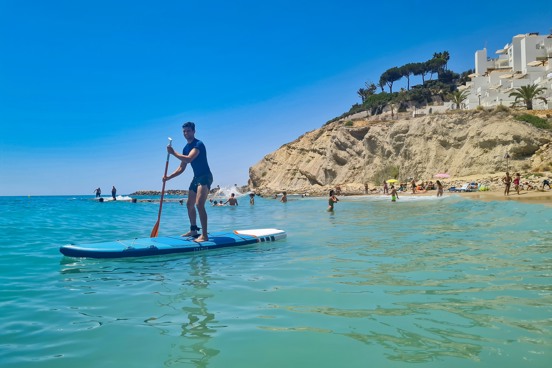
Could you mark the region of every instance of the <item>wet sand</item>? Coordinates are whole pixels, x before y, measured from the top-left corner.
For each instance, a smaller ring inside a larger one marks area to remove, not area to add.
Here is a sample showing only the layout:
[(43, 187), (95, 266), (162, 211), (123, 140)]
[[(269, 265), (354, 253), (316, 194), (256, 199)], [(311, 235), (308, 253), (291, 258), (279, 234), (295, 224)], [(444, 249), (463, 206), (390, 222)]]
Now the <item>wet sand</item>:
[[(525, 203), (531, 203), (535, 204), (538, 203), (552, 206), (552, 190), (543, 190), (520, 191), (519, 195), (515, 192), (510, 191), (508, 196), (504, 195), (503, 191), (484, 191), (466, 192), (458, 193), (460, 192), (450, 193), (445, 190), (445, 195), (456, 195), (476, 200), (491, 201), (510, 200), (519, 201)], [(415, 195), (410, 192), (400, 193), (399, 196), (436, 196), (436, 191), (434, 190), (424, 192), (417, 192)]]

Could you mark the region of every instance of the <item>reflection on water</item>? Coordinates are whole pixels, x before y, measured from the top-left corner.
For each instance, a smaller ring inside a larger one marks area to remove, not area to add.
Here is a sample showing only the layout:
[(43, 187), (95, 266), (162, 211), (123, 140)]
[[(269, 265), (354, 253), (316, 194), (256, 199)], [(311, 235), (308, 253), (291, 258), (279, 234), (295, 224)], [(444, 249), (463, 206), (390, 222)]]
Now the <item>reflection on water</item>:
[(178, 305), (182, 303), (186, 304), (179, 308), (182, 313), (186, 315), (186, 320), (182, 325), (181, 335), (183, 340), (180, 346), (178, 346), (178, 353), (174, 361), (172, 357), (164, 364), (171, 367), (174, 363), (181, 362), (193, 363), (194, 367), (207, 367), (210, 358), (218, 355), (219, 350), (208, 347), (208, 343), (216, 332), (216, 326), (217, 322), (214, 314), (209, 312), (207, 306), (207, 300), (213, 297), (213, 293), (209, 289), (211, 278), (207, 257), (203, 255), (199, 255), (191, 258), (189, 264), (189, 279), (184, 281), (183, 286), (183, 292), (177, 295), (176, 300), (168, 305), (178, 311)]
[[(181, 257), (156, 257), (140, 259), (102, 260), (86, 259), (76, 260), (68, 258), (63, 259), (61, 272), (65, 277), (63, 281), (65, 288), (73, 291), (77, 290), (86, 295), (103, 293), (97, 284), (114, 282), (122, 286), (127, 285), (132, 288), (124, 291), (130, 299), (140, 295), (133, 296), (131, 291), (137, 283), (150, 283), (146, 288), (154, 290), (155, 308), (150, 308), (150, 316), (142, 320), (126, 316), (122, 318), (114, 318), (104, 315), (90, 313), (89, 306), (82, 305), (72, 307), (80, 315), (78, 325), (87, 329), (115, 323), (119, 320), (124, 323), (143, 324), (158, 329), (161, 335), (180, 338), (178, 343), (172, 342), (165, 361), (164, 366), (191, 365), (195, 367), (207, 367), (209, 359), (219, 354), (218, 350), (207, 345), (219, 327), (215, 315), (208, 310), (208, 300), (215, 295), (209, 289), (212, 279), (207, 257), (201, 254)], [(142, 265), (138, 270), (137, 264)]]

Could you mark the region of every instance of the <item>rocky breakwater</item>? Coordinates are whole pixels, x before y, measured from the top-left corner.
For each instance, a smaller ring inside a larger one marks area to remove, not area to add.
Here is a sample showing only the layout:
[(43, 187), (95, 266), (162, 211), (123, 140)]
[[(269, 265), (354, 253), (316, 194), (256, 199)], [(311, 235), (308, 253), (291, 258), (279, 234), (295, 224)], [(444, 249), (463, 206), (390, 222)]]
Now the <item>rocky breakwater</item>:
[[(399, 120), (382, 121), (356, 120), (341, 120), (329, 123), (318, 129), (307, 133), (266, 156), (249, 170), (249, 188), (259, 193), (292, 192), (319, 194), (324, 193), (330, 188), (340, 187), (343, 193), (364, 193), (365, 186), (381, 186), (382, 181), (393, 177), (402, 181), (412, 177), (418, 180), (434, 180), (435, 173), (447, 173), (455, 177), (503, 173), (508, 168), (512, 172), (544, 171), (552, 162), (548, 162), (552, 136), (552, 131), (537, 128), (527, 123), (516, 120), (510, 112), (469, 111), (435, 115)], [(507, 152), (510, 158), (504, 158)]]
[[(129, 194), (137, 196), (139, 195), (148, 196), (152, 196), (161, 195), (161, 191), (145, 190), (140, 190)], [(188, 191), (184, 190), (168, 190), (164, 192), (167, 195), (181, 195), (179, 196), (187, 195)]]

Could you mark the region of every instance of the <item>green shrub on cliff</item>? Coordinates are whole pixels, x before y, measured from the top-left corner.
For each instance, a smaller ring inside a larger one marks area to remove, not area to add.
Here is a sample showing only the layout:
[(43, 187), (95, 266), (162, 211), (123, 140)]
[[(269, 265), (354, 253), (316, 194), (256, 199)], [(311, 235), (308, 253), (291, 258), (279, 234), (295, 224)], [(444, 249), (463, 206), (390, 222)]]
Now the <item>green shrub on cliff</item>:
[(538, 128), (551, 130), (552, 128), (551, 124), (545, 119), (529, 114), (520, 114), (522, 115), (517, 115), (516, 114), (515, 119), (519, 121), (523, 121), (528, 123)]

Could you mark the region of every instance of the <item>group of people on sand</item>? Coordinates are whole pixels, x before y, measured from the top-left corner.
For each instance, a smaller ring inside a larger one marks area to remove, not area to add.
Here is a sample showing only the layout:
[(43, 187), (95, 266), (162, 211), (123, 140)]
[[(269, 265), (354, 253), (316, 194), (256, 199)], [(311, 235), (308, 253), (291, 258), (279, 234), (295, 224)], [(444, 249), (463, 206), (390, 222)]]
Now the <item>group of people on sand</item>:
[[(515, 192), (519, 195), (522, 189), (524, 184), (527, 190), (537, 189), (532, 185), (528, 182), (522, 183), (521, 181), (521, 177), (520, 173), (516, 173), (514, 177), (510, 176), (509, 172), (506, 172), (504, 178), (503, 176), (502, 181), (505, 186), (504, 191), (504, 195), (508, 196), (510, 194), (510, 190), (513, 183)], [(549, 178), (544, 178), (542, 184), (542, 191), (546, 188), (551, 189), (550, 182)]]
[[(415, 179), (412, 179), (410, 183), (412, 194), (416, 194), (417, 191), (424, 191), (437, 189), (437, 197), (443, 196), (443, 184), (438, 180), (434, 183), (430, 181), (426, 183), (422, 181), (422, 184), (417, 184)], [(401, 183), (398, 189), (392, 184), (388, 187), (387, 181), (383, 181), (383, 194), (390, 195), (392, 202), (396, 202), (397, 199), (399, 199), (398, 192), (401, 191), (406, 191), (406, 184)]]
[[(412, 194), (416, 194), (419, 191), (427, 192), (427, 190), (433, 190), (437, 189), (437, 196), (439, 197), (443, 195), (443, 185), (438, 179), (434, 184), (432, 181), (424, 182), (417, 184), (416, 180), (412, 178), (410, 182), (410, 187)], [(398, 197), (398, 192), (407, 192), (407, 183), (400, 183), (397, 189), (393, 183), (389, 187), (387, 181), (383, 181), (383, 194), (391, 195), (393, 203)], [(365, 192), (367, 192), (367, 185), (365, 185)]]

